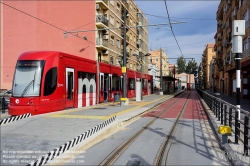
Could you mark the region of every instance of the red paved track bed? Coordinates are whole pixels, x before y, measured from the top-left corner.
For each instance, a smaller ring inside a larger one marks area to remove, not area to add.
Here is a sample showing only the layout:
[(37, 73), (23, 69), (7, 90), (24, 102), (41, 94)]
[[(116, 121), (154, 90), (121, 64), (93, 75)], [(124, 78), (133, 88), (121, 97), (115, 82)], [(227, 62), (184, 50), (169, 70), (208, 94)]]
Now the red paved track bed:
[(205, 111), (202, 106), (197, 93), (196, 91), (192, 91), (189, 99), (188, 100), (188, 101), (184, 110), (184, 112), (182, 116), (182, 119), (193, 119), (204, 120), (208, 120), (208, 118), (205, 112)]

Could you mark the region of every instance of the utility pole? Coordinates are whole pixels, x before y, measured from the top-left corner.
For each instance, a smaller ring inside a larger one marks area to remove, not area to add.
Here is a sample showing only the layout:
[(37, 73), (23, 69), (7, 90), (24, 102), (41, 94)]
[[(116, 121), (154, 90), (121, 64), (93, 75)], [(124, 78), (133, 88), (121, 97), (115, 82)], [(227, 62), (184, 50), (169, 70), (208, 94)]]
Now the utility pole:
[(162, 86), (163, 86), (162, 70), (162, 50), (160, 47), (160, 95), (163, 95), (163, 90), (162, 92), (163, 88)]
[(127, 100), (126, 81), (126, 64), (127, 58), (126, 43), (126, 21), (127, 13), (126, 8), (124, 8), (123, 15), (124, 20), (123, 31), (123, 36), (124, 40), (123, 45), (123, 64), (122, 71), (123, 77), (122, 96), (121, 100), (122, 105), (126, 105), (125, 104)]
[[(236, 101), (236, 106), (238, 109), (238, 120), (240, 120), (240, 100), (241, 94), (240, 90), (241, 86), (241, 75), (240, 77), (241, 61), (240, 63), (241, 58), (239, 55), (239, 53), (242, 53), (242, 35), (245, 35), (245, 20), (234, 20), (233, 23), (233, 53), (235, 53), (236, 71), (236, 92), (237, 96)], [(238, 138), (236, 138), (235, 143), (238, 143)], [(235, 124), (238, 125), (239, 127), (239, 124)]]
[[(142, 92), (143, 88), (143, 86), (142, 82), (143, 84), (142, 79), (142, 74), (143, 68), (142, 70), (143, 65), (143, 61), (142, 54), (140, 55), (141, 61), (140, 75), (141, 87), (141, 102), (143, 100), (143, 96)], [(140, 53), (139, 52), (139, 54), (140, 54)]]

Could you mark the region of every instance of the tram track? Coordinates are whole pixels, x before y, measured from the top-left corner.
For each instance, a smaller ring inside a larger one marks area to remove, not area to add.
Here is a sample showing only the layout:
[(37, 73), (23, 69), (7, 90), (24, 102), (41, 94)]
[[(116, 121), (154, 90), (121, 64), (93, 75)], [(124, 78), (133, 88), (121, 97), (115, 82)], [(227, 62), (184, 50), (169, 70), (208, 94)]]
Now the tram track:
[[(162, 161), (163, 162), (165, 161), (161, 159), (165, 156), (166, 156), (166, 148), (172, 135), (173, 134), (176, 127), (184, 109), (191, 92), (186, 92), (181, 94), (180, 93), (180, 98), (174, 101), (166, 108), (145, 126), (131, 137), (126, 141), (121, 144), (112, 151), (103, 161), (99, 164), (100, 166), (113, 165), (115, 161), (119, 158), (126, 149), (151, 125), (159, 118), (165, 113), (173, 106), (178, 103), (178, 102), (181, 98), (182, 97), (187, 96), (187, 98), (180, 111), (172, 127), (170, 132), (167, 136), (156, 158), (155, 163), (159, 165), (161, 165)], [(158, 105), (152, 109), (150, 109), (151, 112), (155, 109), (160, 106)], [(164, 104), (164, 103), (171, 102), (171, 100), (169, 101), (164, 102), (160, 105)]]

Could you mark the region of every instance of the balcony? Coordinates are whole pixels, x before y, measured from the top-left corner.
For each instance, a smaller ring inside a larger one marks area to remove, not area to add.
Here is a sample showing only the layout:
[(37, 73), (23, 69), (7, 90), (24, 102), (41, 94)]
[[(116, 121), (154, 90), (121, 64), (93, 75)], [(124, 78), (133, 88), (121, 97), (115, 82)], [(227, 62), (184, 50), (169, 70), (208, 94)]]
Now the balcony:
[(102, 50), (107, 50), (108, 48), (108, 39), (98, 38), (96, 38), (96, 48), (98, 48)]
[(248, 49), (244, 51), (243, 51), (242, 55), (242, 59), (244, 59), (250, 56), (250, 48)]
[(108, 26), (108, 21), (106, 17), (102, 15), (97, 15), (96, 18), (96, 26), (100, 28), (107, 28)]
[(245, 22), (245, 29), (247, 29), (250, 25), (250, 18), (249, 20)]
[(121, 0), (122, 3), (128, 11), (129, 8), (129, 3), (128, 5), (127, 0)]
[(108, 0), (96, 0), (96, 10), (104, 9), (105, 10), (109, 9), (108, 4)]
[[(129, 44), (129, 41), (130, 39), (128, 35), (126, 35), (126, 44)], [(124, 33), (122, 31), (121, 36), (124, 37)], [(124, 40), (122, 38), (122, 44)]]

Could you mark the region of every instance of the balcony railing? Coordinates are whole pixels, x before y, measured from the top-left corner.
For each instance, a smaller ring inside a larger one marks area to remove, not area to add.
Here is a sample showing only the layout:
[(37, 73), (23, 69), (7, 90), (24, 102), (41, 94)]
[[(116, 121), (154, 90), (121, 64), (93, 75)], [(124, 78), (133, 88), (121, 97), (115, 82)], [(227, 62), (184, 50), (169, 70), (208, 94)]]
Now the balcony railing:
[(242, 59), (246, 58), (246, 57), (250, 56), (250, 48), (246, 50), (242, 53)]
[(108, 22), (107, 18), (102, 15), (97, 15), (96, 18), (96, 22), (98, 23), (102, 23), (107, 26), (108, 26)]
[(247, 29), (250, 25), (250, 18), (245, 24), (245, 29)]
[(102, 45), (106, 47), (108, 47), (108, 39), (98, 38), (96, 38), (96, 45)]

